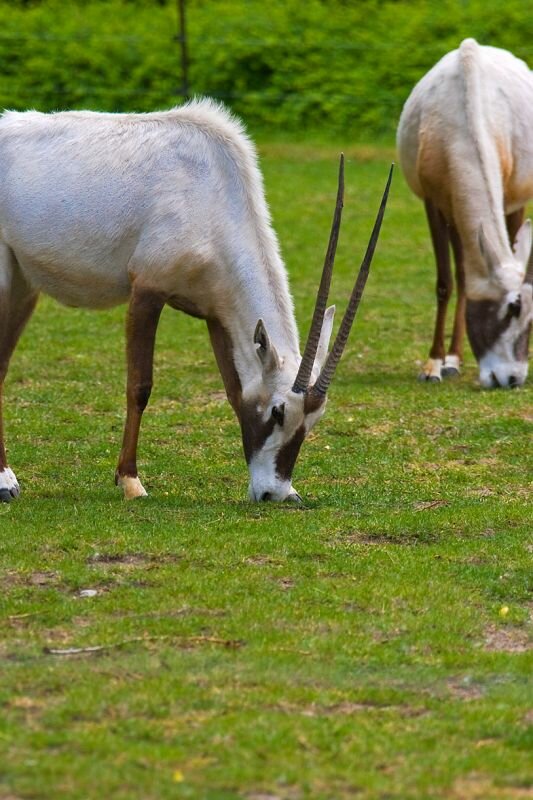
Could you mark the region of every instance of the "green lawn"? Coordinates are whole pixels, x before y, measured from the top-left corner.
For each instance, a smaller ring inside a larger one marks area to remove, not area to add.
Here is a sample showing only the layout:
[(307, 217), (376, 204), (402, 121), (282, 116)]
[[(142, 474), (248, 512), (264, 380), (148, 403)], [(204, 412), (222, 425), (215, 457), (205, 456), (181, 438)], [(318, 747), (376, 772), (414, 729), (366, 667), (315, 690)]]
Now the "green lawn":
[[(15, 355), (6, 386), (6, 424), (10, 461), (24, 489), (19, 501), (0, 507), (0, 799), (163, 800), (167, 798), (277, 800), (364, 798), (370, 800), (510, 800), (533, 797), (532, 738), (531, 575), (532, 379), (518, 391), (481, 391), (470, 352), (461, 379), (437, 386), (417, 384), (418, 363), (427, 356), (433, 325), (433, 260), (421, 204), (410, 194), (398, 170), (368, 286), (350, 342), (334, 382), (326, 415), (301, 450), (293, 482), (306, 501), (306, 509), (247, 503), (247, 476), (238, 426), (225, 397), (203, 323), (165, 310), (158, 337), (154, 393), (141, 432), (140, 471), (150, 497), (127, 504), (112, 484), (124, 416), (123, 307), (104, 314), (65, 309), (43, 298)], [(267, 144), (260, 147), (268, 197), (290, 275), (302, 337), (309, 323), (334, 203), (338, 148)], [(371, 148), (346, 149), (346, 205), (331, 299), (343, 310), (369, 234), (393, 152)], [(101, 650), (62, 656), (49, 651), (91, 647)]]

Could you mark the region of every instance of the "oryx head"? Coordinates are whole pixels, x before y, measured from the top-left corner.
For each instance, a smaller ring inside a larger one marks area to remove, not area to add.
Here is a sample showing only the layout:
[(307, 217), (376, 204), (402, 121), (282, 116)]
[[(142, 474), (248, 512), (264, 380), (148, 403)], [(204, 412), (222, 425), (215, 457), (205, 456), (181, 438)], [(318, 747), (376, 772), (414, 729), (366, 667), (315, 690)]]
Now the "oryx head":
[(326, 307), (342, 213), (344, 186), (344, 160), (341, 155), (337, 200), (328, 248), (308, 339), (300, 365), (284, 363), (270, 339), (264, 323), (259, 320), (253, 337), (261, 367), (261, 376), (242, 398), (240, 417), (244, 449), (250, 473), (249, 497), (253, 500), (300, 500), (291, 483), (293, 469), (303, 441), (325, 410), (327, 391), (345, 346), (363, 291), (378, 238), (387, 200), (392, 174), (391, 168), (372, 234), (346, 311), (331, 351), (328, 356), (328, 348), (333, 325), (335, 306)]
[(489, 271), (492, 285), (496, 287), (493, 298), (484, 300), (467, 300), (466, 311), (467, 332), (473, 352), (479, 363), (480, 381), (485, 388), (502, 387), (517, 387), (525, 382), (528, 370), (528, 347), (533, 314), (532, 290), (533, 284), (533, 258), (531, 252), (532, 237), (530, 220), (526, 220), (518, 232), (513, 249), (513, 259), (503, 265), (482, 229), (479, 233), (480, 251)]

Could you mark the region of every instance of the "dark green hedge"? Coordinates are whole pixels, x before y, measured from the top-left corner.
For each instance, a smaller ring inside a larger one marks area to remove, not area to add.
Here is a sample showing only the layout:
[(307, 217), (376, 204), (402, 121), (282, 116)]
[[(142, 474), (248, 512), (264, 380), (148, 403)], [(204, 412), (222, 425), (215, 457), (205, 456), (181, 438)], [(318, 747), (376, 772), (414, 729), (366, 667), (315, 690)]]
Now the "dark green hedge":
[[(403, 102), (413, 85), (441, 56), (469, 35), (481, 42), (506, 48), (533, 64), (533, 14), (528, 0), (444, 0), (438, 3), (423, 1), (363, 0), (352, 2), (309, 0), (187, 0), (191, 92), (222, 98), (254, 128), (296, 131), (304, 129), (338, 130), (358, 139), (393, 134)], [(0, 107), (50, 109), (89, 107), (104, 110), (151, 110), (180, 102), (181, 76), (177, 32), (176, 3), (162, 0), (66, 2), (0, 2)]]

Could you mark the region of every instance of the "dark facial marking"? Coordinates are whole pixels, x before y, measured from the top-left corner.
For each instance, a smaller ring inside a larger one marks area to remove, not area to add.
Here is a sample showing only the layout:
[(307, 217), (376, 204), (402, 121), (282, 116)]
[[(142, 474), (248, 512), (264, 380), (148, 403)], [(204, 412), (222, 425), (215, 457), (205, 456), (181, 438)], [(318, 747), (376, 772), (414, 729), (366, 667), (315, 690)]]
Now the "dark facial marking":
[(521, 297), (519, 294), (517, 298), (514, 302), (509, 303), (508, 311), (511, 316), (516, 317), (520, 316), (522, 304), (521, 303)]
[(233, 346), (229, 334), (217, 319), (207, 319), (207, 323), (213, 349), (217, 362), (225, 387), (228, 399), (240, 421), (241, 408), (242, 389), (239, 377), (234, 364), (233, 351)]
[(310, 413), (316, 412), (324, 403), (326, 399), (326, 395), (318, 392), (314, 392), (312, 387), (306, 394), (304, 400), (304, 414), (306, 415)]
[(518, 337), (513, 345), (513, 352), (514, 356), (517, 361), (527, 361), (529, 353), (529, 342), (532, 324), (530, 323), (522, 333)]
[(276, 474), (283, 480), (290, 480), (295, 463), (306, 434), (304, 425), (301, 425), (296, 431), (293, 436), (280, 450), (277, 455), (276, 462)]
[(284, 423), (285, 409), (285, 403), (283, 403), (278, 406), (273, 406), (272, 411), (272, 416), (275, 422), (282, 427)]
[(510, 325), (515, 315), (513, 307), (507, 309), (505, 316), (501, 320), (498, 316), (501, 304), (495, 301), (479, 301), (467, 300), (466, 309), (466, 321), (468, 337), (475, 357), (479, 361), (487, 351), (491, 349), (497, 341)]
[(244, 452), (247, 463), (249, 463), (254, 453), (260, 450), (263, 446), (266, 440), (273, 432), (276, 422), (271, 415), (266, 422), (263, 421), (262, 416), (257, 410), (257, 402), (242, 402), (240, 418), (242, 438), (243, 442)]

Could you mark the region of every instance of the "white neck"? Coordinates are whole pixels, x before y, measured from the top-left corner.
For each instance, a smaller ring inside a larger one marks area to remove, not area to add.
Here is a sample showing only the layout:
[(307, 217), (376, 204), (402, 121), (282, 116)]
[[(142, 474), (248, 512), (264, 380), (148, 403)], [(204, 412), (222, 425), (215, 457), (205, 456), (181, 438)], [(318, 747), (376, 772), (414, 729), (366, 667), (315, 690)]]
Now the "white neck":
[(246, 276), (240, 283), (239, 292), (234, 294), (228, 305), (220, 309), (218, 317), (229, 335), (232, 343), (234, 365), (244, 392), (248, 386), (256, 382), (261, 375), (261, 367), (253, 340), (255, 329), (259, 320), (263, 321), (271, 342), (275, 347), (282, 362), (295, 376), (300, 360), (300, 355), (297, 328), (285, 269), (277, 252), (273, 258), (274, 263), (265, 264), (263, 259), (258, 263), (251, 259), (243, 259), (239, 271), (241, 275)]

